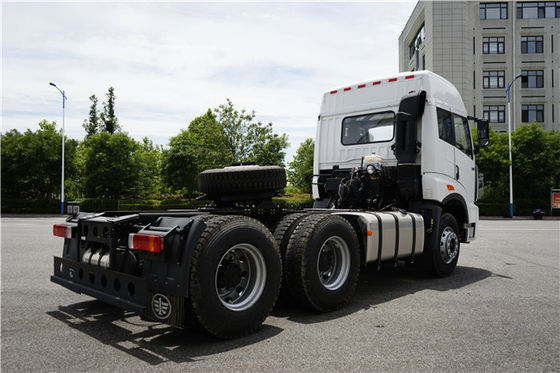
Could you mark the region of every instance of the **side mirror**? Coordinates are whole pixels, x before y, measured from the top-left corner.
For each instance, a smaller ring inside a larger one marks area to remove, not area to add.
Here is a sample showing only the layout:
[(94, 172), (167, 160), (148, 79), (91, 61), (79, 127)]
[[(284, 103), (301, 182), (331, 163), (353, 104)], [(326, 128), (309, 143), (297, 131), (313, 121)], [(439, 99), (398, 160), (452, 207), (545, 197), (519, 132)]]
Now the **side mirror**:
[(488, 120), (484, 119), (477, 120), (478, 145), (480, 147), (484, 147), (488, 145), (489, 143), (489, 127)]

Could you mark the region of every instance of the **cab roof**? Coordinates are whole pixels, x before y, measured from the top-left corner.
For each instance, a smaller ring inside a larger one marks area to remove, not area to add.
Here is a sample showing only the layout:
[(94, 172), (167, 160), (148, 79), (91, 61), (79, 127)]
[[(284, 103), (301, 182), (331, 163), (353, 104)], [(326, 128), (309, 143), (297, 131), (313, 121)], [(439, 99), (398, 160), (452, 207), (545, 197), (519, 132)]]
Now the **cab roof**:
[(332, 89), (324, 93), (321, 115), (332, 115), (357, 111), (398, 107), (401, 98), (412, 91), (426, 90), (427, 96), (427, 101), (438, 106), (465, 116), (468, 115), (459, 92), (453, 84), (444, 78), (430, 71), (416, 71), (414, 72), (404, 72), (381, 77)]

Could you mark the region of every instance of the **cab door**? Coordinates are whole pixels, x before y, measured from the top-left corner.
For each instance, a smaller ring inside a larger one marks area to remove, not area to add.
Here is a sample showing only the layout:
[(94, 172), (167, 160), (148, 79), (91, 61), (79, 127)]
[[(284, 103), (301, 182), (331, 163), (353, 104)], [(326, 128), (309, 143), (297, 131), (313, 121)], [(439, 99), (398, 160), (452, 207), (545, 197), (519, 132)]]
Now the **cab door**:
[(476, 176), (475, 163), (473, 157), (473, 150), (471, 134), (467, 119), (456, 114), (453, 114), (454, 133), (455, 141), (455, 179), (465, 188), (468, 200), (467, 203), (475, 201)]

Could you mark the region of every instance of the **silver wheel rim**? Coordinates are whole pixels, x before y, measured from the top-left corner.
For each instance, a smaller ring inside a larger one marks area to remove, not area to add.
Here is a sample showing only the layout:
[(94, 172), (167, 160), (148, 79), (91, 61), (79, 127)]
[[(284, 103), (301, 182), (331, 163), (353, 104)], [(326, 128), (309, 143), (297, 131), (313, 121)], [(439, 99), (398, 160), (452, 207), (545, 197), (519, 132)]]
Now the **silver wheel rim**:
[(230, 248), (222, 257), (217, 267), (215, 278), (215, 287), (218, 297), (223, 305), (227, 308), (233, 311), (243, 311), (248, 309), (254, 305), (263, 293), (266, 281), (266, 264), (262, 253), (253, 245), (246, 243), (241, 243)]
[(336, 290), (343, 286), (347, 278), (350, 271), (350, 251), (346, 242), (340, 236), (332, 236), (325, 241), (320, 249), (317, 261), (317, 272), (322, 285), (329, 290)]
[(458, 253), (459, 247), (459, 240), (457, 235), (450, 227), (446, 227), (443, 231), (441, 236), (440, 243), (440, 254), (442, 259), (445, 264), (450, 264), (454, 260)]

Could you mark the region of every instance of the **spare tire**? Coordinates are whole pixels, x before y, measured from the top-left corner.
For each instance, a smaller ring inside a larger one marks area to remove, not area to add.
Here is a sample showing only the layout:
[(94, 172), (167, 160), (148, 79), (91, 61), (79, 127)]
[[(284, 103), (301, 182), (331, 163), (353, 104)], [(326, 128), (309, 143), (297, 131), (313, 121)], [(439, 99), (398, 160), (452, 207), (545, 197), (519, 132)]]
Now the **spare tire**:
[(198, 176), (198, 190), (211, 197), (225, 195), (235, 195), (251, 193), (256, 193), (273, 192), (286, 187), (286, 173), (284, 168), (277, 166), (253, 166), (233, 166), (220, 169), (212, 169), (201, 172)]

